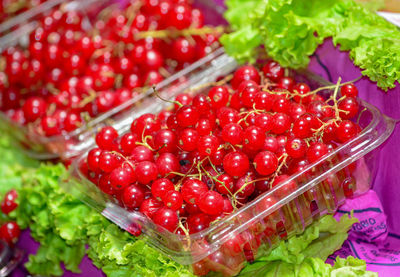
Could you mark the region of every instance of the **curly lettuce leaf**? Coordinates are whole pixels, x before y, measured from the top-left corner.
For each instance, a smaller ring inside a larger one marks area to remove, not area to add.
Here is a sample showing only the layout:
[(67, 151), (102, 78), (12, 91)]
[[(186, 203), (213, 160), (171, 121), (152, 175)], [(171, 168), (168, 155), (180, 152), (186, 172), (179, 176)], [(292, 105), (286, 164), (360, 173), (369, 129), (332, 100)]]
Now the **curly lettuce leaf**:
[[(293, 0), (248, 1), (229, 0), (227, 4), (226, 18), (233, 28), (233, 32), (222, 36), (221, 41), (225, 48), (227, 53), (236, 58), (239, 62), (254, 61), (257, 48), (262, 45), (269, 56), (285, 66), (296, 68), (306, 67), (310, 61), (310, 57), (325, 39), (331, 37), (335, 45), (339, 45), (342, 51), (350, 51), (350, 57), (362, 70), (363, 75), (367, 76), (380, 87), (386, 90), (395, 87), (395, 83), (400, 81), (400, 33), (398, 28), (385, 20), (364, 5), (360, 5), (351, 0), (329, 0), (325, 1), (311, 0), (307, 1)], [(245, 16), (240, 17), (241, 11)]]
[(281, 241), (277, 247), (267, 254), (264, 254), (262, 259), (266, 261), (282, 261), (287, 263), (298, 264), (302, 263), (305, 259), (310, 257), (319, 258), (324, 261), (328, 258), (327, 257), (340, 248), (349, 235), (347, 233), (351, 226), (359, 220), (351, 216), (343, 215), (338, 222), (332, 215), (326, 215), (318, 221), (314, 223), (305, 230), (303, 234), (292, 237), (285, 241)]
[(379, 276), (377, 273), (366, 270), (366, 262), (350, 256), (347, 259), (337, 258), (334, 266), (324, 263), (323, 260), (316, 258), (308, 258), (300, 264), (292, 264), (281, 261), (267, 262), (257, 262), (245, 268), (238, 276), (241, 277), (272, 277), (276, 276), (289, 277), (300, 277), (304, 276), (325, 277), (354, 277), (358, 276), (367, 277)]

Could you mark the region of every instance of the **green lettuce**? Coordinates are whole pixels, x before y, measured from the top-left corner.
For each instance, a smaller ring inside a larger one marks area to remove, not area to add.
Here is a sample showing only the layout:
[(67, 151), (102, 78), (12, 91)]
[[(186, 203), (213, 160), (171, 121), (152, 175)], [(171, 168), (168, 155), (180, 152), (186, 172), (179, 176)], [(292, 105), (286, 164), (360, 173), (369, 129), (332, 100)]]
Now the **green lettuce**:
[(241, 62), (249, 61), (253, 62), (260, 45), (263, 45), (268, 55), (286, 67), (299, 68), (306, 67), (310, 61), (310, 57), (325, 39), (331, 37), (335, 46), (339, 44), (341, 51), (350, 51), (350, 57), (362, 70), (362, 74), (367, 76), (380, 87), (386, 90), (395, 87), (395, 83), (400, 81), (400, 33), (397, 27), (386, 21), (365, 5), (360, 5), (351, 0), (328, 0), (324, 1), (312, 0), (305, 1), (297, 0), (258, 0), (251, 1), (227, 0), (226, 4), (228, 8), (225, 15), (234, 32), (222, 35), (221, 40), (227, 52)]
[(286, 277), (309, 276), (319, 276), (323, 277), (334, 276), (377, 276), (377, 273), (366, 271), (366, 262), (349, 256), (347, 259), (337, 258), (334, 267), (324, 262), (331, 254), (340, 248), (348, 236), (347, 232), (358, 219), (351, 216), (343, 215), (338, 222), (332, 215), (327, 215), (307, 228), (303, 234), (292, 237), (285, 241), (281, 241), (277, 247), (268, 253), (261, 253), (261, 257), (254, 263), (246, 266), (239, 275), (241, 277), (257, 277), (282, 276)]
[(299, 264), (294, 264), (281, 261), (266, 262), (258, 261), (246, 267), (238, 276), (241, 277), (273, 277), (277, 276), (288, 277), (301, 277), (305, 276), (324, 277), (354, 277), (358, 276), (367, 277), (374, 277), (379, 275), (377, 273), (366, 270), (366, 265), (365, 261), (359, 260), (351, 256), (346, 259), (344, 259), (337, 257), (334, 266), (324, 263), (323, 260), (316, 258), (308, 258)]

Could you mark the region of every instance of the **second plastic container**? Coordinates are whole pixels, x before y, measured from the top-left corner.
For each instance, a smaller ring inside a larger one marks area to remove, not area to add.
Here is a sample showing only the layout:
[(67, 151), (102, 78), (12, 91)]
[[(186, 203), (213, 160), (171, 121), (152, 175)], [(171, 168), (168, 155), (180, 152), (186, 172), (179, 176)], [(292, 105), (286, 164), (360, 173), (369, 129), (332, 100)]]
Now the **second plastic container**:
[[(122, 228), (133, 234), (141, 232), (147, 237), (148, 242), (163, 253), (182, 264), (193, 265), (194, 274), (204, 273), (198, 269), (217, 271), (229, 276), (237, 274), (247, 261), (252, 261), (257, 257), (260, 247), (271, 250), (281, 241), (301, 232), (315, 220), (325, 214), (334, 212), (346, 199), (366, 192), (369, 188), (375, 169), (371, 151), (375, 149), (385, 141), (393, 131), (395, 122), (381, 113), (378, 109), (364, 101), (360, 101), (360, 113), (357, 120), (363, 131), (355, 138), (339, 146), (321, 160), (315, 162), (300, 172), (292, 175), (288, 179), (204, 230), (188, 236), (177, 235), (157, 226), (140, 212), (130, 212), (118, 206), (112, 198), (100, 191), (96, 185), (89, 181), (80, 170), (81, 163), (85, 162), (86, 154), (75, 160), (70, 169), (70, 177), (62, 182), (63, 187)], [(216, 55), (203, 72), (188, 76), (187, 81), (172, 89), (163, 91), (163, 96), (171, 99), (194, 86), (207, 88), (210, 83), (234, 71), (237, 66), (234, 60), (224, 54)], [(129, 126), (128, 122), (147, 112), (158, 113), (166, 104), (156, 98), (148, 98), (146, 102), (135, 110), (134, 116), (127, 117), (122, 125)], [(306, 80), (312, 89), (328, 83), (310, 72), (293, 72), (296, 81)], [(244, 247), (233, 251), (231, 242), (240, 235)], [(291, 182), (297, 183), (297, 189), (289, 194), (281, 194)], [(324, 91), (325, 96), (332, 92)]]

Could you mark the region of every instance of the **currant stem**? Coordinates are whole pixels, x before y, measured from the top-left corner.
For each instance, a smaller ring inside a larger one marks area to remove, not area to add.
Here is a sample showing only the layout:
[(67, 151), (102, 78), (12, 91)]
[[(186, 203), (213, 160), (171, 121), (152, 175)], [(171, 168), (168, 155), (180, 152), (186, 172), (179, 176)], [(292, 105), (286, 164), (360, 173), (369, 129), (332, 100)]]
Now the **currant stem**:
[(153, 91), (153, 92), (156, 96), (157, 97), (161, 100), (165, 102), (166, 102), (178, 105), (180, 107), (184, 106), (179, 102), (177, 101), (173, 101), (162, 98), (156, 89), (156, 87), (154, 86), (152, 87)]
[(205, 26), (207, 27), (199, 28), (190, 28), (181, 30), (171, 29), (161, 30), (149, 31), (145, 31), (137, 33), (135, 36), (136, 39), (142, 39), (148, 37), (158, 38), (162, 39), (178, 37), (182, 36), (187, 37), (187, 36), (202, 35), (214, 33), (223, 33), (225, 28), (223, 26), (211, 27)]

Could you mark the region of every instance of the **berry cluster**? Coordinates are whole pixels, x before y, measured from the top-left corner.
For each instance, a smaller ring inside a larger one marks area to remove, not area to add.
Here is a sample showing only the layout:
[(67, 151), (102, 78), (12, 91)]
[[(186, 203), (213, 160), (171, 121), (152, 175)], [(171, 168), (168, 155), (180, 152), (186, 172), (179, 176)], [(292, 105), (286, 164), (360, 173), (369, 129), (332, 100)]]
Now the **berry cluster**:
[[(286, 70), (274, 61), (269, 61), (259, 70), (251, 65), (238, 68), (229, 83), (225, 79), (204, 93), (199, 93), (193, 97), (188, 94), (180, 94), (176, 99), (174, 107), (159, 114), (144, 114), (133, 121), (130, 132), (120, 136), (113, 127), (104, 127), (96, 136), (97, 147), (89, 152), (86, 160), (81, 163), (80, 170), (105, 193), (113, 197), (123, 208), (142, 212), (155, 223), (176, 234), (185, 235), (199, 232), (289, 178), (291, 174), (301, 171), (310, 164), (322, 158), (337, 147), (337, 143), (344, 143), (356, 136), (361, 130), (358, 124), (350, 120), (358, 114), (357, 89), (353, 84), (336, 85), (334, 94), (328, 99), (323, 98), (314, 91), (305, 83), (296, 83), (294, 79), (284, 74)], [(278, 197), (284, 197), (297, 189), (296, 182), (290, 182), (277, 191)], [(234, 245), (235, 249), (242, 250), (243, 245)], [(270, 206), (276, 201), (269, 198)], [(338, 98), (339, 88), (342, 96)]]
[[(188, 1), (157, 0), (134, 1), (122, 10), (107, 8), (100, 12), (95, 19), (74, 10), (68, 10), (63, 6), (52, 11), (41, 19), (39, 27), (30, 34), (28, 47), (24, 48), (19, 46), (7, 48), (0, 59), (0, 99), (0, 110), (5, 112), (12, 120), (20, 124), (28, 125), (31, 132), (45, 136), (52, 136), (75, 130), (86, 121), (119, 105), (134, 97), (145, 87), (151, 87), (178, 70), (211, 52), (218, 46), (218, 38), (219, 28), (204, 27), (202, 11), (192, 7)], [(87, 29), (89, 19), (94, 28)]]
[[(16, 222), (12, 221), (10, 221), (3, 223), (0, 227), (0, 239), (1, 239), (5, 241), (11, 246), (15, 244), (17, 242), (20, 235), (20, 230), (19, 226)], [(16, 199), (18, 196), (17, 192), (14, 190), (10, 190), (10, 191), (6, 193), (2, 202), (1, 203), (1, 210), (3, 214), (7, 215), (18, 207), (18, 204), (16, 203)]]

